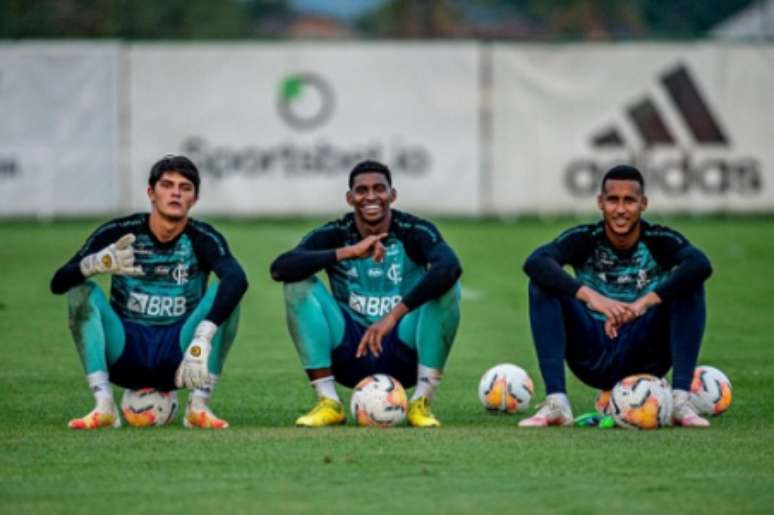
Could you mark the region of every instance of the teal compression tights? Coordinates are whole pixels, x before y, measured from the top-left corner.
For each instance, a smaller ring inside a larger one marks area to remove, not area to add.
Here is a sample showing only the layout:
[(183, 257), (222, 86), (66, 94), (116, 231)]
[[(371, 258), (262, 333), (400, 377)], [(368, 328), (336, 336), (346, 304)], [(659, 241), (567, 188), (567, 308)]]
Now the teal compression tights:
[[(123, 326), (119, 317), (109, 304), (100, 287), (92, 281), (87, 281), (71, 289), (67, 295), (69, 311), (69, 325), (86, 374), (108, 371), (108, 365), (116, 362), (124, 351), (125, 337)], [(227, 355), (235, 338), (239, 317), (239, 307), (237, 307), (227, 320), (219, 327), (212, 341), (212, 350), (208, 363), (209, 372), (220, 375)], [(213, 284), (208, 289), (205, 295), (183, 325), (179, 339), (181, 350), (185, 352), (192, 339), (196, 327), (209, 311), (217, 292), (217, 284)]]
[[(284, 292), (289, 332), (305, 369), (310, 370), (331, 367), (331, 352), (341, 344), (344, 337), (345, 323), (341, 308), (321, 281), (314, 277), (303, 281), (284, 284)], [(442, 369), (446, 362), (460, 321), (460, 287), (458, 283), (441, 297), (426, 303), (405, 316), (399, 324), (398, 339), (416, 351), (420, 364), (431, 368)]]

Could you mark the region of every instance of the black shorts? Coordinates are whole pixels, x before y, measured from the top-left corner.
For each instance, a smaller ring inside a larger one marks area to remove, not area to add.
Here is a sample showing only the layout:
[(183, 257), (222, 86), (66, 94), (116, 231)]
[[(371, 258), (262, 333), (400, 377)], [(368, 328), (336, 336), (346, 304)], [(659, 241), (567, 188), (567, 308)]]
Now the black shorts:
[(398, 335), (398, 325), (387, 335), (382, 340), (382, 353), (376, 358), (370, 353), (360, 358), (354, 357), (357, 347), (367, 327), (353, 319), (346, 309), (341, 309), (345, 320), (345, 334), (342, 343), (332, 352), (332, 367), (335, 379), (339, 384), (351, 388), (366, 376), (378, 373), (389, 374), (400, 382), (405, 389), (415, 386), (417, 379), (417, 369), (418, 357), (415, 351), (399, 340)]
[(122, 320), (125, 334), (125, 344), (123, 352), (116, 362), (109, 365), (108, 369), (111, 382), (120, 386), (134, 390), (147, 387), (151, 387), (161, 391), (168, 391), (175, 390), (174, 379), (176, 371), (182, 360), (183, 355), (180, 344), (180, 334), (184, 321), (164, 326), (146, 326), (132, 322)]

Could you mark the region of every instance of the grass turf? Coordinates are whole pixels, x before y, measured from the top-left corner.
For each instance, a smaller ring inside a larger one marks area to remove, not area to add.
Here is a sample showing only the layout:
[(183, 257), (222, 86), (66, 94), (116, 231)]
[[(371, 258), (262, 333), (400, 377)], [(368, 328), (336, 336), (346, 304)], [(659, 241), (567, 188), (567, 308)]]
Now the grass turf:
[[(437, 430), (367, 430), (351, 426), (318, 430), (292, 428), (293, 420), (314, 401), (285, 328), (280, 286), (270, 281), (267, 266), (279, 252), (293, 245), (316, 221), (216, 222), (248, 273), (251, 285), (243, 304), (240, 330), (212, 405), (216, 412), (230, 421), (233, 428), (222, 432), (185, 431), (180, 424), (149, 430), (130, 429), (77, 432), (66, 429), (66, 420), (86, 413), (92, 404), (67, 327), (65, 300), (48, 293), (49, 278), (97, 225), (88, 221), (45, 224), (10, 222), (0, 224), (0, 327), (3, 335), (0, 383), (0, 513), (182, 513), (356, 513), (378, 509), (390, 513), (479, 513), (488, 512), (551, 513), (649, 512), (768, 513), (774, 500), (774, 348), (771, 344), (771, 314), (774, 307), (774, 241), (774, 220), (765, 218), (666, 220), (709, 254), (716, 272), (708, 283), (708, 327), (699, 362), (716, 365), (732, 377), (735, 397), (731, 409), (707, 430), (667, 429), (651, 432), (565, 428), (521, 431), (514, 426), (519, 417), (485, 414), (476, 397), (478, 379), (486, 368), (501, 361), (520, 364), (540, 383), (527, 320), (526, 280), (519, 267), (531, 249), (556, 235), (573, 221), (441, 221), (438, 225), (464, 261), (462, 323), (434, 409), (445, 426)], [(595, 392), (570, 378), (569, 392), (576, 414), (591, 409)]]

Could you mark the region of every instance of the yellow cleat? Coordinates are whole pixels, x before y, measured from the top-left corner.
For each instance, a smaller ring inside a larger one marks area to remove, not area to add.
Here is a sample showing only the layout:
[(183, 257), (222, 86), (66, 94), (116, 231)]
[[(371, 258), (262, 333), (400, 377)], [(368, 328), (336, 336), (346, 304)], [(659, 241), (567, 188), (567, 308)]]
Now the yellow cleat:
[(319, 427), (344, 424), (346, 421), (346, 415), (341, 401), (334, 400), (326, 397), (321, 397), (318, 402), (309, 413), (297, 419), (295, 425), (299, 427)]
[(73, 419), (68, 422), (68, 427), (72, 429), (97, 429), (105, 427), (110, 427), (117, 428), (121, 426), (121, 421), (116, 408), (115, 407), (110, 411), (102, 411), (95, 409), (85, 416), (81, 418)]
[(419, 397), (409, 403), (407, 418), (409, 424), (414, 427), (439, 427), (441, 424), (435, 417), (431, 411), (429, 399), (426, 397)]

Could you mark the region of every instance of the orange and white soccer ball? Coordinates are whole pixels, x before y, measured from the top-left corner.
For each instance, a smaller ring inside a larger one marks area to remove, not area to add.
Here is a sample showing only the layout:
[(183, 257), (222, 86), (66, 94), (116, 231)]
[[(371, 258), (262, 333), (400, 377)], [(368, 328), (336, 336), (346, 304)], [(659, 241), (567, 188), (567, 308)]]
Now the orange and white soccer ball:
[(691, 387), (690, 398), (691, 402), (702, 415), (719, 415), (726, 411), (731, 404), (733, 396), (731, 383), (727, 376), (717, 368), (710, 366), (699, 366), (695, 369)]
[(523, 412), (527, 410), (534, 391), (533, 383), (525, 370), (514, 364), (503, 363), (495, 366), (486, 371), (480, 380), (478, 392), (479, 400), (486, 409), (494, 412), (499, 411), (509, 413)]
[(178, 406), (176, 391), (166, 392), (159, 391), (152, 388), (143, 388), (138, 390), (125, 389), (121, 403), (121, 407), (124, 418), (130, 426), (139, 427), (162, 426), (168, 424), (174, 420), (177, 412)]
[(626, 377), (617, 383), (613, 388), (608, 409), (619, 426), (624, 428), (650, 430), (670, 425), (673, 404), (671, 388), (665, 380), (652, 375), (644, 374), (639, 374)]
[(374, 374), (364, 378), (354, 388), (350, 403), (350, 410), (358, 425), (380, 427), (385, 428), (399, 424), (405, 420), (407, 409), (407, 399), (406, 392), (398, 380), (386, 374)]

